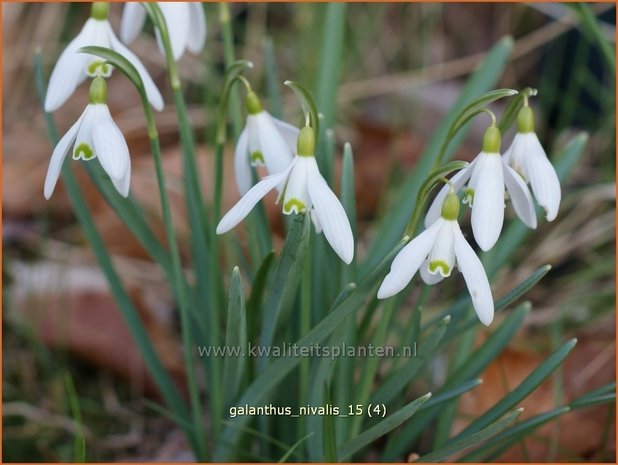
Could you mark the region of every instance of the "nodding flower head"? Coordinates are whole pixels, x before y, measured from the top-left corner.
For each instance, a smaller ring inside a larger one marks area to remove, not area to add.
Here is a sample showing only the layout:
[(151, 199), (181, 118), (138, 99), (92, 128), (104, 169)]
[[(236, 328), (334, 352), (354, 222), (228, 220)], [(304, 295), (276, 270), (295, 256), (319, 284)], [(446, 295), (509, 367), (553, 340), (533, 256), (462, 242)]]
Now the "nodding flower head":
[(405, 288), (419, 269), (422, 279), (428, 284), (433, 285), (450, 276), (456, 265), (462, 273), (472, 300), (473, 305), (479, 319), (483, 324), (488, 325), (493, 321), (494, 311), (493, 299), (487, 276), (479, 259), (464, 237), (457, 221), (459, 210), (459, 197), (451, 190), (446, 195), (440, 207), (440, 216), (428, 227), (401, 250), (392, 262), (390, 271), (383, 281), (378, 291), (378, 298), (383, 299), (393, 296)]
[(504, 222), (505, 190), (509, 195), (516, 213), (527, 226), (533, 229), (537, 226), (536, 215), (531, 195), (524, 181), (518, 173), (508, 166), (500, 155), (501, 136), (497, 127), (493, 125), (486, 130), (483, 142), (482, 150), (469, 166), (458, 172), (450, 181), (452, 187), (446, 186), (439, 192), (428, 211), (425, 221), (426, 226), (433, 224), (439, 216), (441, 206), (451, 187), (456, 192), (463, 190), (463, 202), (469, 205), (472, 209), (472, 227), (475, 240), (482, 250), (486, 251), (492, 248), (498, 240)]
[(71, 151), (73, 160), (91, 161), (96, 157), (118, 191), (122, 196), (127, 197), (129, 192), (131, 171), (128, 147), (123, 135), (113, 120), (106, 103), (107, 93), (106, 81), (101, 77), (94, 77), (90, 89), (90, 102), (78, 120), (67, 132), (58, 143), (53, 151), (44, 185), (44, 195), (47, 200), (51, 197), (60, 174), (66, 155)]
[(235, 171), (237, 186), (241, 195), (246, 194), (253, 184), (251, 170), (251, 166), (260, 166), (265, 165), (270, 174), (277, 174), (286, 170), (293, 158), (299, 133), (299, 129), (289, 124), (272, 117), (263, 107), (258, 97), (253, 91), (249, 90), (246, 98), (247, 118), (245, 127), (242, 131), (235, 148)]
[(223, 217), (217, 227), (216, 234), (222, 234), (232, 229), (246, 217), (253, 208), (267, 193), (276, 188), (280, 191), (278, 201), (282, 201), (283, 214), (302, 213), (310, 214), (318, 232), (324, 232), (325, 237), (333, 249), (346, 264), (351, 263), (354, 253), (354, 239), (349, 221), (342, 205), (319, 172), (313, 151), (315, 147), (315, 133), (311, 127), (305, 126), (300, 132), (298, 138), (298, 152), (284, 170), (267, 176), (246, 192), (236, 205)]
[[(156, 2), (160, 8), (166, 23), (170, 39), (170, 43), (174, 59), (178, 60), (187, 49), (194, 54), (199, 54), (205, 45), (207, 26), (204, 10), (201, 2)], [(122, 17), (120, 35), (124, 43), (129, 44), (135, 40), (144, 26), (147, 12), (139, 2), (127, 2)], [(160, 51), (164, 53), (158, 29), (156, 33)]]
[(504, 154), (504, 161), (522, 176), (525, 181), (530, 184), (534, 196), (539, 204), (545, 211), (547, 221), (553, 221), (557, 216), (561, 199), (561, 187), (556, 171), (549, 160), (534, 130), (534, 115), (532, 109), (528, 106), (523, 106), (518, 115), (518, 130), (510, 146)]
[(80, 48), (87, 46), (99, 46), (111, 49), (122, 55), (134, 65), (143, 80), (148, 98), (152, 106), (157, 110), (162, 110), (164, 106), (162, 96), (141, 61), (126, 47), (117, 39), (107, 19), (108, 7), (105, 2), (94, 2), (92, 8), (91, 17), (87, 20), (81, 31), (69, 44), (60, 56), (51, 74), (45, 102), (45, 111), (53, 112), (65, 103), (79, 85), (88, 77), (102, 76), (108, 78), (112, 71), (112, 67), (100, 58), (92, 55), (78, 52)]

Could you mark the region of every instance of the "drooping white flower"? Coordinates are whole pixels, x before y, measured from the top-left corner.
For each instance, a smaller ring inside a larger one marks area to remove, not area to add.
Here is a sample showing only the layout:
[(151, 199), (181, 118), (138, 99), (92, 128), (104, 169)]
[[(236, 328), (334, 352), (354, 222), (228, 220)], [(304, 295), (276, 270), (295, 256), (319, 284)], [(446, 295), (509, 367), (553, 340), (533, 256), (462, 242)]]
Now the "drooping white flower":
[(280, 173), (288, 168), (293, 158), (300, 129), (273, 117), (264, 110), (257, 96), (252, 91), (248, 93), (246, 101), (248, 113), (246, 125), (240, 135), (235, 150), (235, 173), (237, 186), (241, 195), (247, 194), (252, 185), (251, 166), (258, 166), (265, 165), (270, 175)]
[[(474, 238), (483, 251), (488, 251), (493, 247), (498, 239), (503, 226), (505, 202), (505, 188), (509, 195), (516, 213), (519, 217), (528, 227), (535, 229), (537, 225), (536, 215), (531, 195), (524, 181), (518, 173), (506, 164), (500, 153), (500, 132), (495, 126), (491, 126), (485, 133), (483, 144), (483, 149), (471, 164), (451, 178), (452, 188), (457, 192), (464, 188), (464, 202), (470, 205), (472, 209), (471, 219)], [(438, 194), (429, 209), (425, 221), (425, 227), (433, 224), (439, 217), (441, 206), (451, 187), (446, 184)]]
[(143, 81), (149, 101), (154, 108), (159, 111), (163, 109), (164, 103), (160, 93), (146, 69), (137, 56), (121, 43), (115, 35), (107, 19), (108, 7), (104, 2), (94, 2), (92, 9), (92, 15), (86, 22), (80, 33), (69, 44), (60, 56), (51, 74), (44, 108), (48, 112), (53, 112), (65, 103), (75, 90), (88, 76), (92, 77), (100, 75), (107, 76), (111, 75), (112, 68), (103, 62), (101, 58), (91, 55), (77, 52), (81, 47), (90, 46), (99, 46), (111, 49), (122, 55), (133, 64), (139, 73)]
[(314, 221), (317, 232), (322, 231), (332, 248), (343, 261), (348, 264), (352, 261), (354, 252), (354, 241), (350, 224), (342, 204), (331, 190), (319, 171), (314, 155), (315, 145), (315, 136), (312, 127), (306, 126), (300, 131), (297, 154), (286, 169), (265, 177), (251, 188), (221, 220), (216, 229), (217, 234), (222, 234), (232, 229), (244, 219), (258, 202), (269, 192), (276, 188), (280, 191), (278, 200), (283, 202), (283, 214), (302, 213), (308, 213)]
[(127, 144), (122, 133), (113, 120), (106, 104), (106, 84), (104, 79), (100, 77), (95, 77), (90, 88), (90, 102), (78, 120), (59, 141), (54, 150), (49, 165), (44, 187), (44, 195), (46, 199), (50, 198), (57, 182), (66, 156), (72, 146), (72, 159), (89, 161), (97, 158), (105, 171), (110, 177), (115, 187), (122, 196), (127, 197), (129, 192), (131, 171), (129, 152)]
[(462, 273), (472, 300), (473, 305), (479, 319), (485, 326), (491, 324), (494, 314), (494, 303), (489, 283), (481, 262), (462, 234), (457, 219), (459, 208), (459, 200), (456, 194), (450, 191), (445, 198), (441, 206), (441, 216), (401, 250), (393, 260), (390, 271), (383, 281), (378, 291), (378, 298), (383, 299), (393, 296), (405, 288), (419, 269), (423, 280), (428, 284), (434, 284), (451, 275), (453, 269), (456, 265)]
[[(184, 53), (186, 48), (193, 54), (199, 54), (204, 47), (207, 31), (207, 25), (204, 10), (201, 2), (157, 2), (165, 19), (170, 39), (174, 59), (178, 60)], [(127, 2), (123, 12), (120, 35), (124, 43), (129, 44), (135, 40), (144, 25), (146, 17), (146, 11), (139, 2)], [(157, 40), (162, 53), (164, 53), (158, 30), (156, 30)]]
[(559, 180), (555, 170), (549, 160), (534, 130), (534, 117), (531, 107), (525, 106), (520, 111), (518, 118), (518, 131), (504, 155), (504, 161), (522, 176), (525, 181), (530, 183), (534, 196), (539, 204), (545, 211), (547, 220), (552, 221), (556, 218), (561, 200), (561, 189)]

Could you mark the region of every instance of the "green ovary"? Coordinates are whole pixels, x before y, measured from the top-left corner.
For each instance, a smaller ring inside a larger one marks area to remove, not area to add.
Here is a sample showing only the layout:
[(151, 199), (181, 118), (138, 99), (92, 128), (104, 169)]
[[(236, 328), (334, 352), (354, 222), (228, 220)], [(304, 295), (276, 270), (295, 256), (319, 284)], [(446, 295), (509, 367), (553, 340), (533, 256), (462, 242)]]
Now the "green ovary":
[(265, 163), (264, 157), (261, 151), (255, 151), (250, 154), (250, 156), (251, 164), (255, 166), (260, 165), (264, 165)]
[(299, 213), (305, 212), (306, 211), (306, 207), (304, 203), (299, 200), (295, 198), (293, 198), (284, 203), (283, 212), (285, 214), (291, 214), (295, 210)]
[(448, 264), (441, 260), (434, 260), (429, 263), (429, 268), (430, 272), (435, 274), (437, 272), (438, 268), (442, 268), (440, 274), (443, 276), (449, 276), (451, 271), (451, 270)]
[(75, 149), (73, 155), (73, 159), (78, 160), (81, 158), (85, 160), (90, 160), (94, 157), (94, 153), (90, 146), (85, 143), (80, 143)]

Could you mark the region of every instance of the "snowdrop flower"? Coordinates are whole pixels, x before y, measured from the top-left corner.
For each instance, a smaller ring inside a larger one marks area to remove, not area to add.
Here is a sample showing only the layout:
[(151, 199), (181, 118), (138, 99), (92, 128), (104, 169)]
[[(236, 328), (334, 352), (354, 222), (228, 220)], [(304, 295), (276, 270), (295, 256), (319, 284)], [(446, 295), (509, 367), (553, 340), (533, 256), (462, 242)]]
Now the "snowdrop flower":
[[(500, 132), (496, 126), (492, 125), (485, 132), (482, 150), (471, 164), (451, 178), (452, 187), (456, 192), (464, 188), (464, 197), (463, 202), (469, 204), (472, 209), (471, 220), (474, 238), (483, 251), (488, 251), (494, 246), (498, 239), (502, 229), (504, 219), (505, 197), (505, 188), (509, 195), (516, 213), (519, 217), (528, 227), (535, 229), (537, 225), (536, 215), (531, 195), (525, 182), (518, 173), (506, 164), (500, 154), (501, 137)], [(447, 185), (439, 192), (427, 213), (425, 223), (426, 227), (432, 224), (438, 219), (441, 206), (451, 187)]]
[(532, 109), (528, 106), (524, 106), (520, 111), (518, 117), (518, 131), (511, 144), (504, 156), (504, 161), (522, 176), (525, 181), (530, 183), (532, 190), (538, 203), (545, 211), (547, 221), (553, 221), (557, 216), (561, 198), (561, 189), (558, 177), (543, 148), (534, 130), (534, 115)]
[[(166, 21), (173, 55), (175, 60), (179, 59), (187, 49), (194, 54), (199, 54), (203, 48), (206, 40), (207, 26), (204, 10), (201, 2), (157, 2)], [(121, 23), (121, 29), (120, 36), (124, 43), (129, 44), (135, 40), (144, 25), (146, 17), (146, 11), (139, 2), (126, 2)], [(164, 53), (158, 30), (156, 30), (157, 40), (162, 53)]]
[(270, 175), (284, 172), (289, 166), (294, 154), (296, 144), (299, 134), (299, 129), (273, 117), (263, 109), (260, 100), (253, 91), (249, 91), (246, 100), (246, 105), (248, 113), (246, 124), (238, 140), (235, 150), (235, 171), (237, 186), (241, 195), (247, 194), (252, 185), (252, 179), (251, 166), (258, 166), (265, 165)]
[(354, 252), (354, 240), (349, 222), (343, 207), (320, 173), (314, 156), (315, 148), (315, 132), (310, 126), (305, 126), (300, 132), (297, 145), (297, 154), (286, 169), (280, 172), (276, 172), (265, 177), (248, 191), (239, 201), (221, 220), (216, 229), (217, 234), (222, 234), (230, 230), (246, 217), (257, 203), (261, 199), (271, 190), (277, 188), (280, 192), (278, 200), (283, 202), (283, 214), (302, 213), (311, 214), (312, 219), (317, 220), (316, 228), (319, 233), (321, 229), (332, 248), (343, 261), (348, 264), (352, 261)]
[(47, 200), (51, 197), (61, 171), (64, 160), (72, 145), (72, 159), (77, 160), (81, 159), (87, 161), (98, 157), (100, 164), (111, 179), (115, 187), (123, 197), (127, 197), (129, 192), (131, 171), (128, 147), (122, 133), (113, 121), (106, 103), (107, 92), (105, 79), (101, 77), (95, 77), (90, 88), (90, 102), (78, 120), (67, 132), (58, 143), (53, 151), (44, 185), (44, 195)]
[(100, 58), (89, 54), (77, 53), (80, 48), (86, 46), (99, 46), (112, 49), (122, 55), (133, 64), (139, 73), (144, 83), (149, 101), (156, 110), (162, 110), (164, 106), (162, 96), (141, 61), (117, 39), (107, 19), (109, 5), (104, 2), (93, 2), (91, 16), (85, 24), (82, 30), (65, 49), (59, 58), (52, 72), (45, 102), (45, 111), (53, 112), (65, 103), (75, 90), (87, 77), (101, 76), (108, 77), (113, 69)]
[(440, 217), (402, 249), (394, 259), (389, 273), (385, 278), (378, 291), (378, 298), (383, 299), (393, 296), (405, 288), (419, 269), (423, 280), (428, 284), (434, 284), (449, 276), (456, 264), (462, 273), (479, 320), (485, 325), (491, 324), (494, 314), (494, 303), (487, 276), (479, 259), (464, 237), (457, 221), (459, 210), (459, 197), (451, 190), (446, 196), (442, 204)]

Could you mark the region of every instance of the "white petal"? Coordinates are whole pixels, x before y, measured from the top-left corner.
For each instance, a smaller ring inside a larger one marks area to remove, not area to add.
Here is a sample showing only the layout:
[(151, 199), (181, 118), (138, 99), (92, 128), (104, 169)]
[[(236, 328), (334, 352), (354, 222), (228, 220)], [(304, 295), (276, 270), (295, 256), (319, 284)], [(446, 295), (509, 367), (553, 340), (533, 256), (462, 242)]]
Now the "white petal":
[(80, 127), (76, 137), (72, 155), (73, 159), (77, 160), (80, 159), (89, 160), (97, 156), (92, 136), (92, 128), (96, 125), (97, 113), (97, 109), (98, 105), (88, 104), (82, 115)]
[(101, 104), (97, 105), (97, 118), (92, 130), (92, 135), (94, 143), (95, 151), (103, 168), (112, 179), (120, 180), (124, 179), (130, 163), (129, 150), (125, 139), (122, 133), (113, 120), (106, 105)]
[(277, 129), (283, 137), (286, 142), (292, 153), (296, 153), (297, 147), (297, 142), (300, 131), (299, 128), (286, 122), (273, 117), (271, 117)]
[(453, 244), (454, 242), (454, 228), (458, 227), (456, 221), (448, 220), (443, 222), (441, 227), (437, 234), (436, 240), (429, 254), (428, 260), (429, 262), (429, 272), (432, 274), (439, 274), (444, 277), (450, 276), (455, 264), (455, 256)]
[(553, 221), (556, 217), (558, 213), (561, 197), (561, 189), (559, 180), (554, 168), (548, 159), (546, 154), (540, 143), (535, 133), (529, 133), (524, 135), (527, 139), (525, 144), (526, 150), (524, 161), (526, 173), (537, 201), (546, 212), (546, 220)]
[(313, 157), (296, 157), (294, 166), (291, 170), (284, 189), (283, 196), (283, 213), (288, 215), (294, 213), (304, 213), (312, 208), (312, 202), (308, 191), (309, 173), (310, 165)]
[(48, 169), (44, 185), (44, 197), (48, 200), (52, 194), (60, 174), (63, 163), (70, 148), (77, 135), (82, 120), (83, 114), (60, 140), (54, 149)]
[[(432, 203), (425, 217), (425, 227), (434, 223), (437, 219), (441, 217), (441, 213), (442, 205), (451, 187), (446, 183), (439, 192)], [(453, 176), (450, 180), (451, 183), (455, 192), (460, 191), (472, 174), (476, 162), (476, 158), (469, 166), (461, 170)]]
[(158, 111), (162, 110), (164, 106), (163, 99), (157, 87), (144, 66), (137, 56), (126, 47), (118, 40), (110, 27), (108, 31), (111, 47), (115, 51), (122, 55), (134, 65), (143, 81), (148, 99), (153, 108)]
[(114, 178), (110, 178), (113, 184), (119, 193), (124, 197), (128, 197), (129, 192), (130, 188), (131, 168), (131, 164), (129, 163), (128, 167), (122, 179), (118, 180)]
[(259, 140), (259, 144), (264, 157), (265, 163), (270, 174), (280, 172), (286, 169), (294, 155), (280, 132), (275, 125), (274, 120), (265, 110), (255, 116), (257, 131), (257, 136)]
[(129, 44), (136, 39), (144, 25), (146, 17), (146, 11), (142, 5), (138, 2), (127, 2), (124, 8), (121, 22), (120, 33), (120, 37), (125, 44)]
[(492, 248), (498, 239), (503, 226), (504, 212), (504, 194), (505, 190), (503, 176), (502, 162), (499, 154), (489, 154), (481, 153), (475, 171), (479, 174), (473, 187), (475, 191), (471, 219), (472, 227), (475, 239), (482, 250), (486, 251)]
[(315, 231), (317, 234), (321, 234), (323, 231), (323, 229), (318, 217), (315, 211), (315, 209), (312, 209), (310, 215), (312, 221), (314, 225)]
[(445, 219), (440, 218), (415, 238), (400, 251), (392, 262), (390, 271), (382, 283), (376, 296), (381, 299), (387, 298), (396, 294), (406, 287), (428, 255), (430, 250), (435, 242), (437, 234)]
[(454, 244), (458, 267), (462, 273), (472, 300), (473, 305), (479, 319), (483, 324), (488, 326), (492, 322), (494, 314), (494, 304), (490, 286), (484, 269), (481, 262), (471, 247), (467, 242), (457, 224), (457, 227), (454, 232)]
[(246, 126), (241, 133), (236, 145), (234, 158), (235, 166), (235, 174), (237, 187), (241, 195), (246, 194), (252, 185), (252, 175), (248, 149), (248, 130)]
[(52, 112), (59, 108), (72, 94), (77, 86), (86, 79), (86, 75), (85, 68), (92, 57), (89, 55), (77, 53), (78, 48), (88, 45), (96, 45), (91, 43), (96, 27), (96, 20), (90, 18), (85, 24), (82, 30), (69, 44), (60, 56), (52, 72), (49, 82), (44, 106), (46, 112)]
[(248, 135), (248, 156), (252, 166), (264, 166), (264, 156), (262, 148), (260, 145), (258, 120), (256, 115), (247, 115), (247, 124), (246, 124)]
[(503, 166), (504, 182), (512, 202), (515, 212), (519, 217), (529, 228), (536, 229), (537, 225), (537, 218), (531, 194), (525, 182), (518, 173), (509, 166), (503, 161)]
[(189, 2), (190, 15), (189, 36), (188, 38), (187, 47), (192, 54), (199, 54), (202, 50), (205, 44), (207, 33), (207, 26), (205, 14), (203, 6), (201, 2), (195, 2), (197, 3)]
[(446, 278), (439, 273), (433, 274), (429, 271), (429, 261), (426, 259), (420, 267), (420, 275), (425, 284), (430, 285), (434, 285), (440, 282)]
[(216, 231), (217, 234), (222, 234), (232, 229), (246, 217), (253, 208), (267, 193), (273, 189), (280, 183), (284, 181), (288, 174), (287, 170), (286, 172), (276, 174), (265, 177), (248, 191), (227, 213), (221, 220), (217, 226)]
[(335, 195), (330, 189), (328, 185), (319, 172), (318, 166), (314, 157), (298, 157), (308, 159), (308, 188), (309, 194), (326, 239), (337, 254), (346, 264), (351, 263), (354, 253), (354, 240), (351, 227), (343, 206)]
[[(182, 56), (187, 45), (189, 35), (190, 13), (187, 2), (157, 2), (166, 21), (173, 56), (176, 61)], [(161, 49), (161, 42), (157, 35)]]

